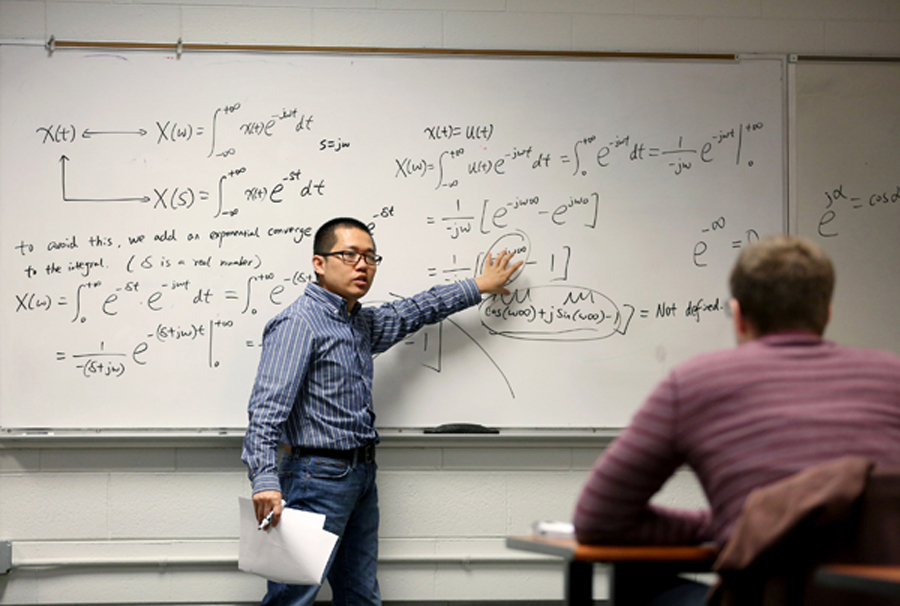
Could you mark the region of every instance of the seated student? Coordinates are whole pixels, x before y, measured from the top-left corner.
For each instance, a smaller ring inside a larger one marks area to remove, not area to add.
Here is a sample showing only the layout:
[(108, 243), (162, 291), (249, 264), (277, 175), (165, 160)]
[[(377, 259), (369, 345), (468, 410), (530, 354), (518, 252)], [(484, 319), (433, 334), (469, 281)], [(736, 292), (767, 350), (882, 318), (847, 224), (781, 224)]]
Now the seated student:
[[(597, 461), (577, 503), (574, 521), (577, 539), (582, 543), (685, 544), (714, 541), (722, 545), (728, 540), (749, 492), (809, 467), (847, 455), (865, 455), (880, 465), (900, 465), (900, 357), (888, 352), (841, 346), (822, 338), (830, 313), (835, 271), (829, 258), (811, 241), (791, 236), (775, 236), (743, 249), (730, 276), (731, 308), (738, 347), (701, 355), (676, 367), (652, 392), (627, 427)], [(688, 464), (697, 475), (711, 507), (707, 510), (683, 510), (658, 506), (648, 501), (682, 464)], [(665, 603), (703, 603), (704, 588), (697, 587), (691, 600)]]

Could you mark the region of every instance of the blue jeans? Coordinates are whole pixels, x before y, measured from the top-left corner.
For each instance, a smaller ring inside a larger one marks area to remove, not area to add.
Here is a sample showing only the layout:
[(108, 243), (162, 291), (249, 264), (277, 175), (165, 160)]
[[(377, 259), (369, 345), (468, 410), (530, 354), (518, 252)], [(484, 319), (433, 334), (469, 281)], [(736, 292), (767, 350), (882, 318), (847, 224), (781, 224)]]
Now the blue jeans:
[[(332, 588), (332, 606), (380, 606), (381, 599), (377, 576), (379, 510), (375, 479), (377, 467), (376, 463), (353, 463), (339, 459), (285, 454), (279, 471), (283, 499), (288, 507), (327, 515), (324, 529), (340, 537), (324, 572)], [(312, 606), (320, 587), (283, 584), (269, 581), (267, 593), (262, 602), (262, 606)]]

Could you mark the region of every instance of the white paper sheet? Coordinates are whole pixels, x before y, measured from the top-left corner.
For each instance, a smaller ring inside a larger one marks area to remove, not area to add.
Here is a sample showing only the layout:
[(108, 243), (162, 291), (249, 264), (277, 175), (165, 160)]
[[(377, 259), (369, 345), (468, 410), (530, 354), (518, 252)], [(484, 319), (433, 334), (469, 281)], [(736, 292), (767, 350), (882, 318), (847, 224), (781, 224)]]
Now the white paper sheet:
[(239, 569), (277, 582), (308, 585), (320, 585), (323, 579), (324, 570), (338, 537), (324, 529), (325, 515), (284, 508), (278, 526), (259, 531), (252, 500), (239, 496), (240, 516)]

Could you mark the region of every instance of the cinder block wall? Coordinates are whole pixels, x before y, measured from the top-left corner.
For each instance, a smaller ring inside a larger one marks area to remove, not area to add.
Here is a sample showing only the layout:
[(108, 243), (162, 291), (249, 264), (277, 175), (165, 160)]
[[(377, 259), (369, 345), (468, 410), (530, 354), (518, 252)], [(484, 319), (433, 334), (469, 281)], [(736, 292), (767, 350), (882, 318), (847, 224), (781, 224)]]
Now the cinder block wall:
[[(736, 52), (900, 55), (900, 4), (894, 0), (541, 0), (110, 0), (86, 1), (0, 0), (0, 41), (72, 40), (273, 44), (333, 46), (676, 52)], [(236, 498), (249, 492), (239, 455), (238, 436), (207, 441), (147, 440), (0, 440), (0, 540), (13, 543), (13, 560), (32, 564), (0, 577), (0, 604), (244, 604), (259, 601), (264, 582), (236, 570), (237, 535)], [(505, 535), (527, 533), (534, 519), (567, 518), (589, 467), (608, 441), (599, 437), (527, 436), (498, 443), (481, 440), (428, 440), (387, 435), (379, 453), (382, 512), (382, 587), (385, 600), (438, 601), (550, 600), (562, 598), (561, 565), (504, 549)], [(656, 498), (684, 506), (704, 505), (692, 474), (681, 471)], [(606, 596), (601, 582), (597, 597)]]
[[(0, 579), (0, 604), (252, 603), (262, 597), (264, 582), (236, 570), (238, 496), (249, 496), (237, 438), (225, 438), (201, 446), (188, 439), (181, 444), (106, 442), (48, 440), (45, 444), (7, 442), (0, 452), (0, 539), (13, 541), (13, 562), (25, 564)], [(609, 439), (601, 437), (506, 437), (499, 444), (495, 437), (415, 439), (388, 435), (379, 451), (379, 488), (382, 507), (381, 582), (386, 601), (560, 600), (563, 588), (560, 563), (506, 550), (504, 540), (509, 534), (528, 534), (535, 519), (569, 519), (584, 476)], [(659, 501), (699, 507), (706, 504), (692, 474), (683, 470), (657, 497)], [(601, 570), (597, 596), (605, 596)]]

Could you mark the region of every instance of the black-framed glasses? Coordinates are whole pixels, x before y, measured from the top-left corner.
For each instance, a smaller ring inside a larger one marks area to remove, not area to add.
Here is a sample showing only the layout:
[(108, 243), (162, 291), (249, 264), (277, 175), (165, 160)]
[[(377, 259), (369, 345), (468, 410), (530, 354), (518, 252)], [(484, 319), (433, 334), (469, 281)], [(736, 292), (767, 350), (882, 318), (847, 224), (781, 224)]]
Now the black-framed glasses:
[(361, 257), (362, 257), (367, 265), (371, 266), (375, 266), (381, 263), (383, 257), (379, 255), (371, 253), (360, 253), (355, 251), (348, 250), (344, 251), (340, 251), (324, 253), (320, 253), (319, 256), (325, 257), (332, 256), (339, 256), (343, 262), (352, 265), (356, 265)]

